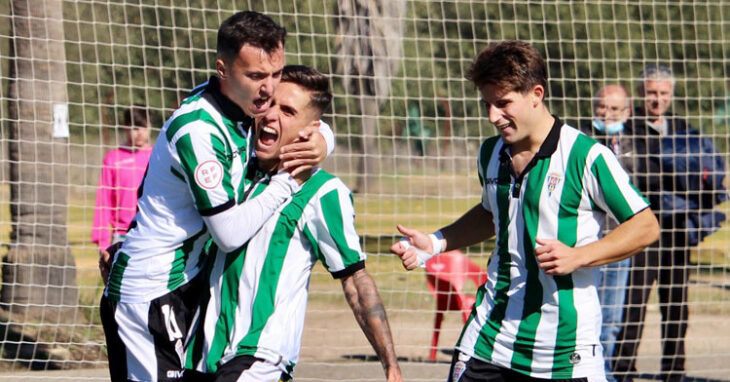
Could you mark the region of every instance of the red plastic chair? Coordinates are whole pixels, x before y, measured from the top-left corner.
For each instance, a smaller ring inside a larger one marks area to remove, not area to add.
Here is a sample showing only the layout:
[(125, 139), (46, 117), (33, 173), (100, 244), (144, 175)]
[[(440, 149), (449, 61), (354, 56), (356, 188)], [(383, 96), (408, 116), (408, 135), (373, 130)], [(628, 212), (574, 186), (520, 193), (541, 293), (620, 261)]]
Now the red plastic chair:
[(445, 311), (461, 311), (464, 323), (468, 318), (476, 300), (475, 296), (463, 294), (465, 280), (472, 280), (478, 288), (488, 280), (486, 271), (474, 263), (459, 250), (452, 250), (435, 256), (426, 263), (426, 270), (427, 286), (436, 299), (437, 306), (429, 361), (436, 361), (437, 348), (440, 331)]

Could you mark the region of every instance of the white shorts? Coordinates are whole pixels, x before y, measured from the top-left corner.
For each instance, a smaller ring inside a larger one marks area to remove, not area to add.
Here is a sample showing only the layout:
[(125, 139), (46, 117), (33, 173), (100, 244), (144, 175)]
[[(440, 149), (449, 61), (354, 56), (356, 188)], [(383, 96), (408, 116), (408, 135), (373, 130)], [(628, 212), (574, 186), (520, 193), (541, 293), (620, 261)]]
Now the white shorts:
[(288, 374), (282, 371), (280, 367), (267, 361), (249, 356), (240, 356), (232, 359), (220, 367), (216, 372), (215, 377), (215, 381), (260, 382), (288, 382), (292, 381), (292, 377)]
[(100, 313), (106, 338), (111, 380), (115, 382), (120, 381), (180, 381), (183, 376), (184, 348), (187, 335), (198, 306), (200, 289), (198, 285), (198, 278), (173, 291), (149, 302), (139, 303), (130, 303), (116, 302), (103, 295), (100, 306)]

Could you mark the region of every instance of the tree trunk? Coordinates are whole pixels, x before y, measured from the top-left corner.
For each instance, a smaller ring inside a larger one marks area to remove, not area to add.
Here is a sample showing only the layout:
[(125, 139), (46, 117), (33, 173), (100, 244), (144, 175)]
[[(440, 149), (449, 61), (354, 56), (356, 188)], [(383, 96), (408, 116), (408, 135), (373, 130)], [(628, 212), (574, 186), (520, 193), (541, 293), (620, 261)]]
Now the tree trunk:
[[(70, 252), (67, 236), (68, 154), (68, 136), (54, 137), (54, 118), (60, 118), (56, 108), (67, 107), (67, 99), (62, 0), (13, 0), (11, 5), (13, 40), (11, 47), (10, 83), (8, 109), (9, 114), (10, 208), (12, 222), (11, 243), (3, 264), (0, 306), (13, 312), (30, 313), (44, 313), (45, 322), (54, 319), (47, 308), (64, 308), (75, 307), (78, 295), (74, 260)], [(63, 309), (56, 309), (59, 320)], [(57, 121), (57, 125), (64, 125), (64, 121)]]
[(378, 163), (376, 156), (378, 153), (375, 146), (375, 141), (377, 129), (377, 118), (379, 111), (379, 107), (378, 102), (373, 95), (360, 95), (360, 108), (362, 115), (361, 134), (362, 132), (361, 145), (362, 156), (359, 163), (355, 192), (364, 193), (374, 189), (375, 175), (377, 171), (374, 164)]

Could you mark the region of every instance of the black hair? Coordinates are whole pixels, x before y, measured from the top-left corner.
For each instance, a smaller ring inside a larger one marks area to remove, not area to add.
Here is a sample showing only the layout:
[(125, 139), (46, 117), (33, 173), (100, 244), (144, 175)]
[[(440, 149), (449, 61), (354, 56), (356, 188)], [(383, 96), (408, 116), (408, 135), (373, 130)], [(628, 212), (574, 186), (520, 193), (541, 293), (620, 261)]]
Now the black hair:
[(269, 17), (260, 13), (252, 11), (243, 11), (235, 14), (223, 21), (218, 31), (217, 40), (217, 56), (222, 59), (228, 62), (238, 55), (241, 48), (245, 43), (261, 49), (270, 54), (279, 48), (284, 46), (287, 31), (275, 22)]

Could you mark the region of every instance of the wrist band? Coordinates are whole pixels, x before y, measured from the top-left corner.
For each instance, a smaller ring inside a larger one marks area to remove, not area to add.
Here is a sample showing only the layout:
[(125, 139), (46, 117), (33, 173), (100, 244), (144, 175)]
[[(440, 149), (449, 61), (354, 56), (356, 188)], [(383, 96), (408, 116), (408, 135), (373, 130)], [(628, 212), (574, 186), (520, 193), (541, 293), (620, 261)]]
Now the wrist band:
[(435, 232), (428, 235), (431, 240), (433, 251), (432, 249), (432, 254), (438, 254), (442, 252), (444, 248), (443, 243), (443, 235), (440, 230)]

